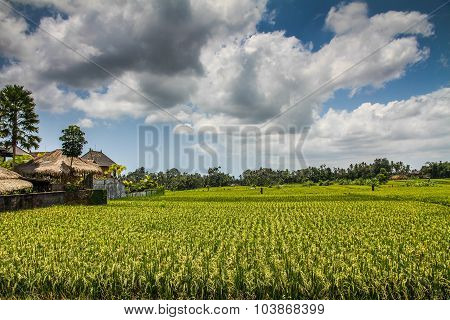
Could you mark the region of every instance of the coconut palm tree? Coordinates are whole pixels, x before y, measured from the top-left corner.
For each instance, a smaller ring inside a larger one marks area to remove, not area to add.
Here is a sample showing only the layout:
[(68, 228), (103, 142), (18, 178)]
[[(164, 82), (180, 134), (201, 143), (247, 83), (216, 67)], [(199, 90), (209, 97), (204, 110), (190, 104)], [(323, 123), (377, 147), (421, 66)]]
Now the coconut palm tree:
[(27, 90), (22, 86), (16, 85), (6, 85), (0, 92), (0, 138), (3, 138), (2, 144), (5, 149), (12, 148), (12, 165), (15, 166), (16, 151), (17, 145), (29, 151), (33, 148), (38, 148), (41, 138), (37, 136), (38, 130), (39, 118), (35, 111), (35, 103), (31, 91)]

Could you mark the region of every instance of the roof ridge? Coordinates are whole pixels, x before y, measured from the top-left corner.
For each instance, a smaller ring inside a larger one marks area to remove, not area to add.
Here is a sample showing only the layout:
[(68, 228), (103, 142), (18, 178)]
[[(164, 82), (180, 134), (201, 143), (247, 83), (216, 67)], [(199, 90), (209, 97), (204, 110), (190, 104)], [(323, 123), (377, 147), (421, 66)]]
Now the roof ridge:
[(102, 150), (98, 151), (91, 149), (87, 152), (82, 156), (81, 157), (82, 159), (91, 160), (98, 164), (100, 166), (109, 166), (116, 163), (113, 160), (105, 154)]

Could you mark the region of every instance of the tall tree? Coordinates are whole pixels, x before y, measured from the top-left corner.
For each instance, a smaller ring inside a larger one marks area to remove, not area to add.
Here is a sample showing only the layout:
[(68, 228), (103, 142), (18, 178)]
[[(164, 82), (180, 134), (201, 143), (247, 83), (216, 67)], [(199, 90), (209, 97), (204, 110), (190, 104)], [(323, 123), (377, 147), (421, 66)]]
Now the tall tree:
[(27, 90), (22, 86), (16, 85), (6, 85), (0, 92), (0, 137), (3, 138), (2, 144), (5, 149), (12, 148), (12, 166), (15, 167), (16, 149), (19, 146), (29, 151), (33, 148), (38, 148), (41, 138), (37, 135), (38, 131), (39, 118), (35, 111), (35, 103), (31, 91)]
[(70, 166), (72, 167), (73, 159), (74, 157), (78, 157), (82, 154), (83, 147), (87, 142), (85, 138), (85, 133), (81, 130), (79, 126), (75, 125), (69, 125), (68, 128), (62, 130), (62, 136), (58, 139), (62, 141), (62, 154), (71, 157), (71, 162)]

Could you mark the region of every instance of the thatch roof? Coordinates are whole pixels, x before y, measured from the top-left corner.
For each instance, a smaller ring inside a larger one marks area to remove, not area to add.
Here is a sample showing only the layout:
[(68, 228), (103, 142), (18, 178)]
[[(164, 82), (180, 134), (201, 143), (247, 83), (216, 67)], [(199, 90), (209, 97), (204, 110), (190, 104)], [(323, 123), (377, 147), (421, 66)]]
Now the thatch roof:
[(2, 167), (0, 167), (0, 180), (11, 179), (18, 179), (22, 177), (17, 173)]
[(85, 154), (81, 158), (85, 160), (90, 160), (102, 167), (108, 167), (116, 163), (112, 160), (101, 151), (95, 151), (91, 149)]
[(32, 188), (33, 187), (32, 183), (24, 180), (18, 179), (2, 179), (4, 180), (0, 180), (0, 194), (7, 194), (15, 191)]
[(5, 194), (24, 189), (32, 188), (34, 186), (30, 182), (23, 180), (19, 179), (22, 177), (17, 173), (9, 170), (2, 167), (0, 167), (0, 194)]
[(45, 176), (59, 177), (65, 175), (69, 175), (73, 170), (73, 174), (77, 175), (93, 173), (94, 174), (102, 174), (102, 171), (99, 166), (91, 161), (84, 160), (74, 156), (71, 170), (71, 158), (62, 154), (62, 150), (58, 149), (52, 152), (36, 158), (28, 162), (15, 167), (16, 171), (26, 176)]

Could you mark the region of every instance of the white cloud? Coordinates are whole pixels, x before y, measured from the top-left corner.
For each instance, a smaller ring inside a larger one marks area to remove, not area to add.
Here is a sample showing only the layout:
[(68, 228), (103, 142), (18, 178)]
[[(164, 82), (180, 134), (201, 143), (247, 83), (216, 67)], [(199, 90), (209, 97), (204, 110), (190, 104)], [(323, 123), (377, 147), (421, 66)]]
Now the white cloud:
[[(230, 43), (215, 51), (204, 51), (202, 58), (206, 76), (200, 79), (200, 83), (193, 100), (204, 112), (216, 114), (221, 113), (229, 116), (237, 121), (261, 123), (278, 114), (303, 97), (310, 97), (283, 116), (277, 119), (278, 123), (302, 125), (312, 123), (314, 115), (320, 110), (322, 103), (330, 98), (337, 89), (346, 89), (357, 90), (365, 86), (381, 87), (388, 81), (401, 77), (409, 65), (428, 58), (428, 48), (420, 48), (415, 35), (403, 36), (404, 33), (428, 36), (432, 34), (432, 26), (426, 20), (426, 16), (418, 13), (389, 12), (371, 17), (367, 17), (367, 6), (358, 2), (338, 8), (331, 8), (326, 23), (337, 32), (333, 39), (316, 52), (294, 37), (286, 37), (283, 32), (257, 33), (243, 40)], [(319, 91), (315, 91), (331, 79), (335, 80)], [(413, 25), (422, 22), (417, 26), (405, 32), (408, 25)], [(353, 67), (359, 60), (363, 62)]]
[[(203, 75), (204, 68), (200, 61), (201, 51), (210, 43), (218, 47), (230, 39), (241, 38), (255, 32), (257, 23), (264, 13), (266, 0), (233, 0), (222, 2), (205, 0), (159, 1), (136, 1), (125, 3), (120, 1), (104, 3), (78, 0), (69, 2), (49, 0), (36, 0), (29, 3), (39, 6), (52, 6), (68, 15), (67, 19), (46, 17), (39, 22), (41, 28), (30, 34), (26, 33), (27, 26), (24, 19), (11, 12), (4, 11), (0, 12), (0, 53), (14, 63), (2, 69), (0, 85), (18, 81), (33, 90), (40, 108), (54, 110), (66, 110), (72, 107), (86, 111), (87, 115), (115, 118), (128, 115), (144, 117), (155, 110), (153, 105), (132, 92), (95, 65), (87, 61), (48, 35), (46, 31), (80, 53), (99, 64), (138, 91), (168, 110), (178, 104), (188, 102), (192, 92), (196, 90), (196, 80)], [(77, 98), (71, 89), (83, 89), (90, 93), (89, 97)], [(97, 94), (100, 87), (108, 87), (107, 94)], [(53, 94), (58, 89), (62, 94)]]
[[(273, 123), (284, 125), (313, 125), (309, 147), (313, 157), (370, 148), (372, 152), (421, 148), (447, 146), (440, 136), (447, 133), (443, 116), (432, 118), (443, 107), (432, 94), (421, 97), (428, 102), (421, 108), (415, 98), (386, 105), (366, 104), (351, 112), (329, 110), (324, 117), (319, 117), (322, 106), (338, 89), (348, 89), (355, 92), (367, 86), (378, 88), (390, 81), (402, 77), (410, 66), (428, 58), (429, 50), (419, 45), (418, 38), (433, 35), (433, 28), (426, 15), (418, 12), (385, 12), (370, 17), (365, 3), (352, 3), (331, 8), (323, 26), (334, 33), (333, 38), (318, 50), (294, 37), (289, 37), (282, 31), (258, 33), (255, 26), (262, 19), (273, 21), (274, 13), (265, 11), (266, 1), (237, 0), (223, 1), (194, 0), (190, 1), (152, 1), (114, 2), (37, 0), (31, 2), (39, 6), (50, 5), (68, 15), (66, 20), (60, 16), (41, 18), (40, 26), (84, 55), (103, 66), (119, 78), (115, 79), (66, 48), (39, 29), (28, 34), (25, 21), (11, 12), (0, 11), (0, 54), (12, 61), (1, 69), (0, 84), (21, 83), (32, 90), (40, 108), (60, 112), (71, 109), (81, 110), (87, 116), (79, 122), (89, 128), (93, 118), (118, 119), (125, 117), (143, 118), (146, 123), (170, 122), (174, 120), (154, 106), (153, 102), (181, 120), (194, 126), (242, 123), (260, 124), (275, 116), (303, 97), (308, 97)], [(120, 82), (123, 82), (143, 94), (139, 96)], [(75, 89), (88, 93), (82, 97), (75, 94)], [(410, 122), (415, 125), (414, 130), (409, 127)], [(431, 124), (433, 131), (426, 131)]]
[(326, 18), (326, 26), (331, 30), (337, 34), (343, 34), (347, 32), (351, 32), (355, 30), (362, 29), (368, 27), (369, 23), (369, 19), (367, 15), (367, 5), (364, 3), (357, 2), (347, 5), (341, 5), (337, 7), (332, 7), (329, 12)]
[(87, 118), (82, 118), (84, 119), (80, 119), (77, 124), (79, 126), (82, 128), (92, 128), (94, 126), (94, 122), (91, 119)]
[[(262, 19), (274, 15), (265, 11), (265, 0), (255, 1), (238, 0), (222, 2), (202, 0), (187, 2), (147, 1), (105, 3), (84, 1), (65, 2), (41, 0), (33, 2), (39, 6), (52, 5), (68, 15), (68, 19), (46, 17), (40, 21), (41, 27), (118, 76), (120, 81), (112, 79), (108, 74), (69, 50), (40, 30), (30, 34), (25, 34), (26, 24), (23, 19), (4, 13), (0, 16), (1, 28), (9, 31), (1, 34), (0, 47), (2, 53), (18, 62), (3, 68), (0, 83), (19, 82), (32, 89), (41, 108), (59, 110), (74, 108), (84, 111), (89, 117), (116, 118), (125, 116), (144, 117), (149, 121), (165, 118), (152, 102), (174, 113), (182, 106), (193, 106), (190, 110), (184, 107), (181, 116), (193, 120), (219, 118), (233, 122), (260, 123), (271, 118), (334, 77), (338, 79), (281, 118), (277, 122), (287, 124), (310, 124), (323, 103), (339, 88), (357, 90), (365, 86), (380, 87), (388, 81), (401, 77), (409, 65), (427, 58), (428, 50), (419, 46), (415, 35), (432, 35), (432, 25), (426, 21), (426, 16), (417, 12), (389, 12), (368, 17), (366, 4), (356, 3), (330, 8), (325, 25), (336, 33), (333, 39), (319, 50), (314, 52), (310, 44), (304, 44), (296, 37), (286, 37), (284, 32), (256, 33), (256, 24)], [(393, 41), (355, 68), (339, 77), (341, 73), (389, 41)], [(84, 89), (89, 93), (88, 97), (78, 98), (70, 88)], [(151, 100), (151, 102), (131, 91), (120, 82), (125, 82)], [(107, 87), (107, 92), (97, 91), (101, 87)]]
[(399, 101), (393, 101), (386, 104), (372, 103), (364, 103), (352, 111), (330, 109), (325, 115), (317, 120), (313, 126), (304, 146), (304, 154), (314, 163), (322, 161), (334, 161), (347, 164), (355, 159), (371, 160), (375, 157), (384, 156), (405, 161), (414, 161), (418, 164), (433, 159), (437, 160), (450, 157), (450, 125), (450, 88), (444, 88), (431, 93)]
[[(211, 119), (217, 125), (207, 128), (209, 119), (205, 119), (194, 127), (178, 126), (173, 131), (177, 133), (193, 134), (197, 138), (200, 131), (218, 134), (216, 143), (208, 142), (208, 147), (218, 155), (218, 165), (233, 173), (239, 173), (248, 168), (253, 169), (263, 166), (275, 169), (297, 169), (303, 166), (301, 154), (307, 165), (318, 166), (325, 163), (330, 166), (346, 167), (351, 163), (363, 161), (370, 162), (377, 158), (384, 157), (396, 161), (403, 161), (417, 168), (427, 161), (437, 161), (450, 158), (450, 126), (450, 88), (443, 88), (433, 92), (399, 101), (392, 101), (385, 104), (365, 102), (352, 111), (331, 109), (322, 116), (317, 116), (302, 144), (302, 137), (306, 136), (300, 132), (290, 133), (285, 126), (269, 126), (260, 131), (257, 126), (232, 126), (223, 118)], [(195, 153), (204, 150), (197, 145)], [(208, 160), (212, 158), (206, 154)]]

